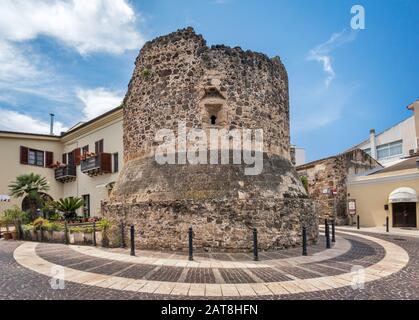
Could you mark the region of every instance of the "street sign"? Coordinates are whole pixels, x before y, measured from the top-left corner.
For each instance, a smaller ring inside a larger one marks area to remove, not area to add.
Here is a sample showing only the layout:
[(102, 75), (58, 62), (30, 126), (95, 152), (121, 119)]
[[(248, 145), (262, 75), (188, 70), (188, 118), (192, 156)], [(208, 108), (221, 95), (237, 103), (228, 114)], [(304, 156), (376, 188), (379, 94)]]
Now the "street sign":
[(348, 208), (349, 214), (353, 216), (356, 215), (356, 200), (354, 199), (348, 199)]

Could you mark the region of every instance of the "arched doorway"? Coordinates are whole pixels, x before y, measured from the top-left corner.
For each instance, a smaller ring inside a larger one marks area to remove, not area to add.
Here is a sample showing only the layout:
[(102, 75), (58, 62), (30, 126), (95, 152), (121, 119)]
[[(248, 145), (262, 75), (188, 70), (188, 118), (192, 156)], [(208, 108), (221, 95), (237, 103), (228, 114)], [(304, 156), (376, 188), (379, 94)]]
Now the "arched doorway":
[(415, 190), (411, 188), (403, 187), (395, 190), (391, 193), (389, 197), (389, 201), (392, 205), (392, 217), (393, 227), (409, 227), (416, 228), (417, 226), (416, 208), (417, 202), (417, 195)]
[[(39, 193), (39, 199), (35, 205), (36, 209), (41, 209), (45, 206), (43, 205), (49, 201), (53, 201), (53, 198), (49, 195), (45, 193)], [(22, 201), (22, 211), (26, 212), (31, 211), (31, 208), (35, 207), (31, 199), (27, 196), (25, 196)]]

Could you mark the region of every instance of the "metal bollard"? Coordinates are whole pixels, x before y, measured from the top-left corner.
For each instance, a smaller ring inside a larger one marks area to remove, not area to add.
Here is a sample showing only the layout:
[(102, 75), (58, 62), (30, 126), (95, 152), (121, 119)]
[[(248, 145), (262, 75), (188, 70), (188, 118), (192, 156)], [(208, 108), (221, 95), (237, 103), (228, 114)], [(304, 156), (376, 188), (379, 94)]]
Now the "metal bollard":
[(67, 244), (69, 244), (68, 232), (68, 228), (67, 221), (65, 221), (64, 226), (64, 230), (65, 244), (69, 245)]
[(303, 256), (307, 256), (307, 235), (306, 228), (307, 227), (303, 226), (302, 231), (302, 254)]
[(386, 220), (386, 232), (389, 232), (389, 218), (387, 215)]
[(330, 239), (329, 225), (327, 223), (325, 228), (326, 232), (325, 230), (326, 234), (326, 248), (329, 249), (331, 248)]
[(360, 218), (358, 214), (357, 217), (357, 229), (360, 229)]
[(328, 223), (327, 219), (325, 219), (325, 224), (324, 222), (325, 226), (325, 238), (327, 236), (326, 227), (327, 229)]
[(130, 254), (131, 256), (135, 256), (135, 243), (134, 239), (135, 235), (134, 225), (131, 225), (130, 230), (130, 242), (131, 250)]
[(335, 220), (332, 220), (332, 242), (334, 243), (336, 242), (335, 237)]
[(258, 237), (257, 239), (258, 232), (256, 228), (254, 228), (253, 231), (253, 249), (254, 257), (254, 261), (258, 261), (259, 260), (258, 255)]
[(193, 231), (192, 227), (189, 227), (188, 233), (189, 243), (189, 260), (192, 261), (193, 259)]
[(94, 220), (93, 225), (93, 245), (96, 246), (97, 246), (96, 233), (96, 223)]
[(124, 223), (121, 223), (121, 242), (120, 246), (121, 248), (125, 248), (126, 247), (125, 242), (125, 232), (124, 232), (125, 230)]

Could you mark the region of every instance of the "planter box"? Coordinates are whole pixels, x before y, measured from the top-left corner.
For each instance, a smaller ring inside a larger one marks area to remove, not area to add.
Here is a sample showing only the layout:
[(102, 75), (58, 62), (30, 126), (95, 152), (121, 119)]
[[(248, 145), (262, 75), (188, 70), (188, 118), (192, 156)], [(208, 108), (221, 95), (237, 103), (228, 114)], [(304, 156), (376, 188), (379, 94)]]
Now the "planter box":
[(43, 231), (43, 241), (47, 241), (47, 242), (51, 241), (52, 237), (52, 231)]
[(12, 238), (12, 233), (10, 232), (4, 232), (3, 235), (4, 239), (7, 240), (11, 240)]
[(101, 246), (102, 245), (101, 241), (102, 243), (102, 232), (100, 231), (96, 231), (96, 240), (97, 246)]
[(53, 231), (52, 236), (52, 240), (53, 242), (64, 243), (65, 241), (65, 235), (64, 231)]
[(85, 233), (83, 234), (84, 236), (84, 244), (93, 244), (93, 233)]
[(74, 241), (75, 244), (83, 244), (84, 242), (84, 233), (76, 232), (77, 233), (73, 233)]
[(17, 231), (12, 231), (11, 234), (13, 240), (18, 240), (18, 235)]
[(30, 230), (30, 232), (29, 230), (30, 240), (35, 241), (39, 240), (37, 238), (37, 232), (34, 230)]

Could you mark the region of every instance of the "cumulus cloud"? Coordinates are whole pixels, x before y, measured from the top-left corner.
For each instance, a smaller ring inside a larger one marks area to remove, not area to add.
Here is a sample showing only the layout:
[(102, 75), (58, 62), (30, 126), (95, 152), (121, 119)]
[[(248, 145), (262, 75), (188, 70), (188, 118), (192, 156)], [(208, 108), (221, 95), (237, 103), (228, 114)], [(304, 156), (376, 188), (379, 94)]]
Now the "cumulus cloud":
[(74, 48), (82, 55), (94, 52), (107, 52), (117, 54), (123, 53), (124, 51), (139, 48), (144, 42), (143, 36), (135, 29), (136, 21), (136, 15), (133, 9), (126, 0), (45, 0), (32, 1), (22, 0), (3, 0), (0, 9), (0, 39), (19, 42), (35, 39), (40, 36), (45, 36), (53, 38), (66, 45)]
[(330, 84), (334, 79), (336, 75), (333, 67), (332, 62), (331, 52), (338, 47), (344, 44), (355, 40), (357, 33), (356, 31), (348, 31), (345, 29), (338, 33), (333, 33), (329, 40), (321, 44), (310, 50), (306, 60), (312, 60), (321, 63), (324, 71), (327, 75), (325, 82), (326, 87), (329, 87)]
[[(49, 121), (44, 121), (36, 119), (29, 115), (16, 112), (16, 111), (5, 109), (0, 109), (0, 130), (8, 131), (21, 132), (36, 133), (45, 134), (49, 134), (50, 130), (50, 125)], [(58, 134), (63, 131), (66, 131), (68, 128), (64, 126), (61, 122), (54, 122), (54, 133)]]
[(123, 98), (123, 94), (119, 92), (114, 91), (103, 88), (97, 88), (88, 90), (80, 89), (77, 90), (77, 97), (84, 103), (83, 112), (86, 121), (94, 118), (118, 106), (122, 103)]

